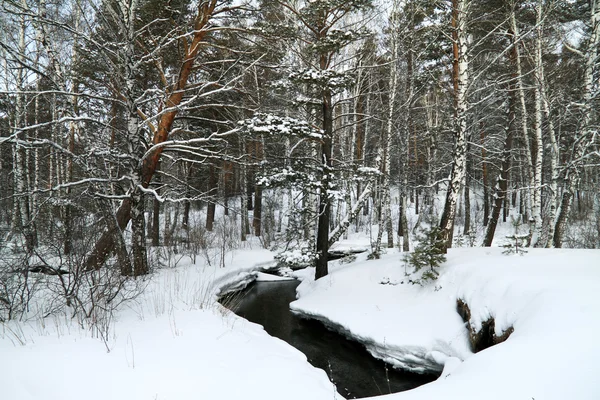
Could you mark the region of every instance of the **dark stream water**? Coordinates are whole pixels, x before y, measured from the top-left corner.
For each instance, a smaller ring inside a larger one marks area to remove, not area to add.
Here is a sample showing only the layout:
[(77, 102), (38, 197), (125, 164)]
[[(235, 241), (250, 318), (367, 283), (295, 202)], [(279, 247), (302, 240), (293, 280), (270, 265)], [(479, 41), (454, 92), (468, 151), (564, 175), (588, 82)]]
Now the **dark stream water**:
[(396, 370), (371, 356), (361, 344), (347, 339), (343, 336), (329, 330), (318, 321), (303, 319), (289, 311), (289, 303), (296, 299), (295, 290), (299, 283), (298, 281), (278, 281), (276, 282), (255, 282), (244, 290), (224, 297), (221, 302), (238, 315), (248, 320), (262, 325), (269, 334), (287, 342), (305, 354), (312, 365), (325, 371), (331, 380), (336, 384), (338, 392), (347, 398), (360, 398), (408, 390), (435, 380), (437, 376), (415, 374)]

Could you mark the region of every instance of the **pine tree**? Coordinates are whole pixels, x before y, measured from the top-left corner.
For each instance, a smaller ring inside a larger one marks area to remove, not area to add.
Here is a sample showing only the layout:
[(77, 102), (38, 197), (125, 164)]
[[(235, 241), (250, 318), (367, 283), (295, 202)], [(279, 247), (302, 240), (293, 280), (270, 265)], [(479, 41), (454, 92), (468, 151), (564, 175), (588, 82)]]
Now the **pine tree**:
[(417, 238), (419, 243), (412, 252), (407, 254), (403, 260), (410, 266), (413, 267), (415, 272), (419, 272), (423, 269), (426, 269), (414, 283), (421, 283), (425, 281), (437, 279), (439, 273), (437, 270), (442, 263), (446, 261), (446, 256), (442, 249), (444, 243), (444, 239), (441, 235), (441, 229), (435, 225), (430, 228), (421, 231)]

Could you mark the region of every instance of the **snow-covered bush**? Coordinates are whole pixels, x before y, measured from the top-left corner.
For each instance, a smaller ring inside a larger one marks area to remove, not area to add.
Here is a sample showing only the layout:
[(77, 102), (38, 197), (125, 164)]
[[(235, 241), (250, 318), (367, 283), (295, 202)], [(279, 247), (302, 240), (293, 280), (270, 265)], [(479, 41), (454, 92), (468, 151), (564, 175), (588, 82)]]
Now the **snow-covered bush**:
[(308, 245), (303, 245), (295, 248), (286, 250), (275, 255), (275, 259), (286, 266), (295, 269), (299, 269), (311, 266), (315, 266), (314, 265), (317, 255)]

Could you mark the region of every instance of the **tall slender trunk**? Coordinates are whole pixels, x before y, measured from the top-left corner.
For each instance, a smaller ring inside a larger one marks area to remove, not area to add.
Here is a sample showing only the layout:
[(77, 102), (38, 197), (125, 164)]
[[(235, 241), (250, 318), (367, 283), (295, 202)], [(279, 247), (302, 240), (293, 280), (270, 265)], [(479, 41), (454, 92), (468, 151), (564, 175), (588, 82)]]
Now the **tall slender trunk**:
[(467, 117), (468, 105), (467, 101), (468, 73), (469, 62), (468, 57), (468, 41), (467, 24), (468, 0), (453, 0), (452, 24), (453, 52), (454, 56), (453, 69), (454, 101), (454, 122), (455, 136), (454, 155), (450, 180), (448, 185), (445, 203), (440, 223), (440, 233), (444, 246), (443, 251), (452, 246), (453, 231), (456, 212), (456, 203), (465, 179), (467, 151)]
[[(156, 247), (160, 245), (160, 212), (161, 206), (159, 199), (153, 196), (152, 203), (153, 207), (152, 214), (152, 219), (151, 240), (152, 246)], [(160, 173), (157, 177), (157, 186), (160, 186)], [(156, 190), (157, 194), (160, 194), (160, 187), (157, 187)], [(187, 202), (186, 205), (189, 211), (189, 202)], [(160, 164), (157, 168), (157, 170), (160, 169)], [(187, 228), (187, 220), (185, 225)]]
[[(506, 208), (506, 204), (509, 170), (510, 172), (511, 155), (514, 127), (516, 116), (516, 96), (514, 84), (511, 84), (508, 90), (509, 94), (507, 115), (505, 133), (505, 139), (502, 157), (501, 170), (497, 179), (497, 183), (495, 187), (494, 200), (492, 207), (491, 214), (485, 231), (483, 243), (483, 247), (490, 247), (492, 243), (502, 207)], [(516, 57), (514, 48), (512, 54), (512, 58)]]
[[(77, 37), (74, 38), (75, 42), (73, 47), (71, 77), (72, 80), (71, 89), (72, 94), (71, 99), (71, 104), (74, 117), (79, 117), (79, 104), (78, 100), (79, 86), (79, 78), (75, 69), (79, 59)], [(65, 254), (69, 254), (72, 249), (73, 214), (74, 208), (71, 203), (70, 194), (71, 196), (71, 186), (66, 187), (66, 194), (68, 202), (65, 208), (65, 237), (64, 250)], [(74, 154), (75, 150), (75, 142), (76, 138), (80, 133), (80, 126), (78, 122), (71, 122), (69, 127), (68, 144), (69, 153)], [(67, 172), (66, 181), (69, 182), (73, 181), (73, 161), (70, 155), (67, 161)], [(79, 6), (75, 14), (75, 30), (79, 29)]]
[(211, 163), (209, 167), (209, 174), (208, 191), (210, 194), (207, 207), (206, 224), (206, 231), (213, 231), (215, 218), (216, 206), (216, 200), (215, 198), (218, 184), (214, 165)]
[(482, 123), (480, 135), (481, 143), (482, 169), (482, 175), (483, 197), (483, 209), (484, 213), (483, 226), (487, 226), (489, 218), (490, 211), (489, 192), (488, 171), (487, 162), (487, 153), (485, 145), (485, 129)]
[(240, 216), (241, 220), (240, 229), (240, 235), (241, 241), (246, 241), (249, 227), (248, 226), (248, 209), (247, 204), (248, 198), (247, 192), (248, 178), (247, 173), (248, 169), (245, 157), (246, 151), (245, 139), (240, 138), (240, 143), (239, 147), (240, 153), (240, 157), (242, 157), (242, 161), (240, 165)]
[(513, 8), (510, 15), (511, 26), (511, 30), (513, 34), (513, 43), (515, 55), (514, 60), (516, 71), (516, 89), (518, 93), (521, 113), (521, 129), (525, 147), (525, 152), (527, 163), (527, 169), (524, 173), (527, 175), (528, 179), (522, 181), (527, 183), (528, 189), (521, 191), (521, 215), (531, 215), (531, 206), (533, 202), (532, 195), (532, 191), (535, 186), (533, 171), (534, 167), (533, 163), (528, 126), (528, 113), (526, 105), (525, 92), (522, 76), (523, 78), (520, 50), (520, 45), (521, 41), (520, 32), (516, 20), (515, 12)]
[(560, 154), (554, 123), (551, 114), (549, 100), (545, 88), (545, 84), (542, 80), (541, 92), (543, 103), (544, 114), (547, 122), (548, 131), (548, 135), (550, 143), (550, 157), (551, 179), (548, 196), (549, 210), (547, 219), (548, 221), (548, 231), (544, 238), (544, 242), (538, 244), (541, 246), (551, 247), (554, 233), (555, 221), (557, 209), (558, 195), (558, 187), (559, 173), (558, 166)]
[[(328, 259), (329, 239), (329, 226), (331, 210), (331, 204), (329, 196), (330, 179), (332, 166), (331, 158), (332, 154), (333, 119), (332, 95), (330, 89), (323, 89), (322, 95), (323, 137), (321, 147), (321, 156), (323, 172), (319, 197), (318, 217), (316, 247), (317, 257), (316, 264), (315, 279), (318, 279), (328, 274), (328, 268), (327, 263)], [(327, 59), (323, 54), (321, 57), (321, 70), (327, 69)]]
[(133, 199), (133, 205), (131, 215), (132, 225), (132, 247), (133, 269), (133, 275), (136, 276), (147, 274), (149, 270), (147, 255), (147, 250), (145, 232), (145, 217), (144, 213), (145, 209), (145, 204), (142, 192), (136, 191), (132, 197)]
[[(254, 236), (261, 236), (262, 228), (262, 205), (263, 189), (261, 185), (256, 184), (254, 192), (254, 209), (253, 218)], [(262, 161), (264, 158), (264, 144), (262, 139), (255, 141), (255, 157), (256, 161)]]
[[(329, 196), (332, 170), (332, 152), (334, 112), (333, 107), (333, 96), (330, 88), (326, 87), (321, 89), (321, 112), (323, 133), (321, 145), (320, 162), (322, 170), (322, 174), (320, 178), (320, 189), (318, 205), (318, 215), (316, 245), (316, 250), (317, 258), (316, 263), (315, 280), (327, 275), (328, 271), (329, 228), (331, 209), (331, 200)], [(330, 55), (322, 52), (319, 56), (319, 70), (324, 71), (329, 69)], [(327, 35), (328, 31), (323, 24), (318, 33), (319, 39)]]
[(382, 143), (380, 147), (380, 155), (382, 162), (381, 170), (382, 172), (382, 180), (380, 188), (382, 209), (379, 218), (378, 233), (376, 245), (376, 252), (379, 254), (384, 224), (387, 236), (387, 248), (393, 248), (393, 229), (391, 217), (390, 176), (391, 157), (390, 157), (392, 138), (394, 131), (394, 120), (396, 112), (395, 106), (398, 89), (398, 74), (397, 70), (398, 56), (398, 31), (397, 20), (398, 2), (394, 0), (390, 20), (390, 37), (391, 59), (388, 81), (388, 111), (386, 125), (386, 130), (382, 137)]
[(542, 6), (542, 0), (538, 0), (536, 7), (536, 31), (534, 69), (535, 83), (535, 88), (534, 92), (535, 96), (534, 106), (535, 112), (534, 133), (534, 137), (532, 149), (533, 171), (533, 199), (531, 219), (532, 223), (532, 230), (531, 245), (537, 247), (542, 236), (543, 223), (542, 218), (542, 176), (543, 156), (544, 150), (542, 134), (542, 88), (543, 83), (542, 46), (543, 23)]
[[(16, 202), (19, 218), (18, 226), (25, 240), (25, 247), (31, 253), (37, 244), (30, 212), (29, 189), (27, 182), (28, 171), (26, 170), (27, 162), (27, 153), (24, 147), (19, 143), (20, 139), (17, 131), (16, 140), (13, 156), (13, 172)], [(25, 94), (23, 93), (25, 86), (25, 75), (22, 67), (17, 69), (17, 89), (18, 93), (16, 97), (15, 126), (17, 130), (26, 126), (27, 122)], [(20, 60), (24, 63), (26, 56), (26, 27), (25, 16), (22, 16), (19, 32), (19, 45), (18, 51)]]
[(590, 25), (592, 29), (588, 43), (583, 80), (583, 89), (581, 105), (581, 114), (580, 124), (571, 151), (569, 165), (565, 172), (564, 181), (567, 185), (564, 189), (555, 225), (553, 243), (556, 248), (562, 247), (564, 234), (572, 204), (582, 171), (586, 153), (593, 142), (592, 137), (593, 133), (592, 120), (593, 107), (592, 102), (595, 96), (595, 85), (594, 78), (598, 68), (598, 47), (600, 43), (600, 7), (597, 0), (592, 0), (590, 6)]
[[(469, 171), (470, 164), (467, 160), (466, 169), (464, 191), (464, 225), (463, 234), (468, 235), (471, 229), (471, 214), (470, 189), (470, 185), (471, 181)], [(467, 153), (469, 147), (467, 144)]]

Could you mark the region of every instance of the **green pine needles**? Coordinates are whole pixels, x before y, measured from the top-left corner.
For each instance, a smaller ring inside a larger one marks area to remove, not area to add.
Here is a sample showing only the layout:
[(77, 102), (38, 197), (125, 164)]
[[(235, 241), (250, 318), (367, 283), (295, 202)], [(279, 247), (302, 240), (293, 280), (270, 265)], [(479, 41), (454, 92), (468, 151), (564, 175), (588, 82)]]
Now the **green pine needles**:
[(436, 280), (439, 275), (437, 269), (442, 263), (446, 261), (446, 256), (443, 250), (443, 241), (440, 234), (440, 229), (435, 225), (427, 229), (421, 230), (417, 237), (419, 244), (414, 248), (413, 252), (407, 254), (404, 259), (406, 264), (414, 268), (414, 273), (421, 274), (415, 279), (409, 280), (410, 283), (422, 285), (428, 281)]
[(511, 216), (511, 223), (513, 227), (514, 231), (511, 235), (507, 235), (505, 236), (507, 240), (502, 246), (505, 249), (502, 254), (509, 255), (514, 254), (523, 255), (527, 253), (526, 247), (531, 240), (531, 232), (521, 232), (522, 228), (522, 223), (519, 217), (515, 218)]

